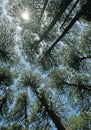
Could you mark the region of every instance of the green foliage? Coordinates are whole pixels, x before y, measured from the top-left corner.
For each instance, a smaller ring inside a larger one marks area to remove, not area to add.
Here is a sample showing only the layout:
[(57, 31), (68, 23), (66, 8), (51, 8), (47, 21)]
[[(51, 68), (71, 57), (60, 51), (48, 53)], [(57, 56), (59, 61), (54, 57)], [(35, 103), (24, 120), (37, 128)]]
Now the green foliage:
[[(29, 129), (40, 130), (48, 130), (53, 129), (55, 122), (52, 118), (58, 119), (63, 122), (67, 123), (69, 119), (69, 123), (68, 127), (73, 130), (77, 129), (81, 129), (83, 130), (91, 127), (91, 121), (90, 116), (85, 113), (81, 113), (84, 111), (90, 111), (91, 107), (91, 100), (90, 102), (91, 94), (91, 81), (90, 83), (91, 75), (90, 65), (91, 51), (91, 39), (90, 35), (91, 29), (90, 25), (80, 19), (80, 22), (76, 20), (80, 17), (76, 16), (84, 16), (87, 20), (91, 20), (90, 16), (91, 12), (90, 5), (90, 0), (88, 0), (89, 4), (85, 7), (86, 11), (82, 11), (83, 14), (76, 15), (79, 11), (86, 1), (80, 0), (79, 2), (71, 12), (71, 10), (76, 1), (66, 0), (49, 0), (44, 10), (41, 20), (40, 19), (43, 9), (45, 2), (44, 0), (31, 0), (33, 1), (25, 0), (8, 0), (8, 3), (5, 8), (9, 17), (5, 20), (1, 19), (0, 30), (0, 65), (4, 65), (0, 69), (0, 119), (6, 121), (8, 126), (0, 128), (9, 130), (14, 129), (18, 130), (28, 129), (29, 125), (32, 127)], [(20, 47), (20, 52), (24, 55), (22, 56), (30, 65), (30, 70), (23, 72), (21, 64), (23, 64), (24, 59), (20, 59), (19, 64), (20, 62), (19, 68), (12, 66), (13, 61), (16, 66), (16, 54), (14, 50), (16, 45)], [(70, 121), (70, 115), (67, 110), (67, 106), (79, 111), (80, 115), (73, 117)], [(22, 13), (27, 10), (29, 13), (30, 19), (31, 20), (27, 21), (22, 18)], [(10, 70), (18, 70), (14, 73), (19, 73), (19, 77), (13, 82), (13, 75)], [(17, 28), (17, 24), (22, 30), (15, 30), (14, 27)], [(15, 40), (16, 36), (20, 39)], [(32, 97), (30, 103), (30, 99), (28, 96)], [(8, 18), (13, 22), (9, 22)], [(42, 71), (42, 67), (46, 71)], [(35, 69), (32, 68), (32, 64), (35, 68)], [(59, 30), (61, 25), (61, 31)], [(7, 68), (9, 64), (9, 70)], [(10, 86), (14, 83), (14, 86)], [(73, 27), (73, 22), (75, 24)], [(37, 71), (36, 68), (39, 68)], [(14, 33), (17, 32), (17, 34)]]
[[(77, 35), (77, 32), (80, 28), (77, 26), (77, 27), (74, 31), (74, 29), (73, 27), (72, 34), (72, 38), (70, 39), (68, 35), (67, 37), (63, 39), (65, 43), (66, 43), (68, 44), (63, 47), (62, 48), (61, 52), (62, 62), (64, 65), (74, 69), (75, 70), (80, 71), (80, 72), (84, 70), (88, 71), (87, 70), (89, 67), (89, 62), (88, 62), (90, 58), (90, 54), (91, 56), (90, 51), (91, 48), (90, 43), (91, 39), (90, 38), (90, 30), (88, 26), (83, 27), (85, 26), (81, 27), (84, 28), (83, 33), (82, 31), (80, 35), (79, 32)], [(73, 26), (75, 27), (76, 27), (76, 26)], [(70, 35), (71, 37), (71, 34)]]
[(85, 86), (89, 86), (90, 84), (90, 76), (88, 74), (88, 76), (84, 74), (78, 74), (77, 76), (77, 74), (73, 77), (73, 81), (74, 83), (79, 85), (79, 88), (81, 84), (82, 85), (85, 87)]
[[(21, 84), (21, 86), (23, 86), (23, 87), (28, 87), (28, 86), (31, 86), (31, 87), (34, 86), (35, 88), (38, 88), (40, 84), (41, 79), (40, 78), (41, 78), (39, 73), (33, 73), (32, 71), (27, 71), (23, 73), (23, 74), (20, 80), (20, 84)], [(32, 86), (31, 85), (32, 85)]]
[(24, 130), (26, 129), (22, 128), (23, 127), (16, 124), (15, 125), (9, 126), (5, 126), (1, 127), (1, 130), (13, 130), (11, 129), (16, 130)]
[(28, 107), (27, 109), (28, 105), (28, 101), (29, 101), (27, 94), (26, 96), (26, 93), (22, 93), (18, 95), (16, 101), (16, 102), (13, 109), (12, 109), (10, 113), (10, 118), (9, 116), (10, 119), (9, 120), (14, 123), (18, 123), (17, 122), (21, 125), (25, 125), (26, 123), (26, 117), (27, 111)]
[(77, 129), (84, 130), (90, 130), (91, 126), (91, 113), (89, 113), (83, 112), (85, 113), (81, 113), (81, 114), (77, 116), (73, 116), (70, 121), (69, 124), (69, 130), (79, 130)]
[[(80, 111), (84, 111), (86, 109), (86, 110), (90, 110), (90, 103), (89, 99), (91, 95), (91, 91), (90, 78), (91, 78), (90, 75), (86, 75), (82, 73), (79, 74), (71, 71), (70, 73), (69, 70), (65, 69), (58, 69), (54, 70), (52, 73), (51, 71), (50, 77), (48, 81), (48, 86), (52, 88), (57, 89), (57, 90), (60, 94), (61, 97), (61, 94), (65, 94), (68, 98), (68, 99), (74, 109), (77, 105), (77, 107)], [(86, 108), (86, 107), (88, 103), (88, 107)]]
[(56, 69), (51, 73), (50, 77), (51, 75), (50, 84), (51, 86), (57, 88), (58, 90), (62, 90), (64, 88), (65, 82), (67, 79), (68, 78), (67, 73), (65, 69)]
[(80, 40), (80, 45), (81, 51), (82, 53), (87, 55), (87, 56), (91, 54), (91, 44), (90, 46), (91, 40), (91, 35), (90, 37), (91, 30), (89, 29), (85, 31)]
[(58, 52), (55, 50), (54, 50), (51, 52), (47, 52), (48, 47), (45, 48), (44, 46), (43, 51), (44, 51), (40, 57), (39, 56), (40, 60), (39, 58), (39, 64), (42, 65), (43, 70), (49, 70), (50, 68), (57, 67), (61, 62), (59, 58), (58, 60), (58, 56), (60, 56), (60, 52), (58, 50)]
[(14, 92), (9, 88), (3, 87), (5, 86), (0, 86), (0, 93), (1, 91), (0, 98), (0, 120), (3, 120), (8, 119), (9, 109), (10, 111), (10, 105), (13, 103), (14, 99)]
[(72, 68), (78, 71), (79, 71), (84, 68), (85, 61), (83, 60), (82, 59), (82, 54), (79, 52), (74, 48), (72, 47), (74, 46), (67, 46), (69, 47), (65, 48), (65, 50), (63, 50), (65, 54), (63, 56), (63, 60), (65, 65), (67, 65)]
[(7, 68), (0, 68), (0, 85), (4, 85), (9, 86), (13, 84), (13, 76), (9, 69)]
[(36, 100), (33, 105), (32, 108), (32, 112), (30, 116), (31, 124), (31, 129), (40, 130), (45, 130), (46, 127), (46, 130), (50, 130), (51, 125), (50, 124), (50, 119), (48, 113), (47, 114), (46, 110), (44, 106), (41, 105), (43, 104), (39, 104), (39, 100)]
[(15, 33), (14, 29), (10, 26), (8, 24), (4, 19), (2, 22), (1, 20), (0, 29), (0, 60), (1, 62), (10, 63), (10, 64), (15, 61), (15, 50), (14, 52), (15, 38), (14, 40)]
[[(39, 9), (37, 8), (38, 6), (36, 2), (32, 1), (25, 0), (27, 1), (22, 0), (18, 1), (18, 0), (13, 1), (9, 0), (7, 6), (6, 7), (8, 11), (8, 15), (11, 16), (16, 24), (18, 23), (24, 28), (29, 28), (27, 29), (31, 28), (29, 29), (33, 28), (31, 29), (35, 28), (39, 18), (38, 14), (39, 16), (40, 13), (40, 7)], [(29, 13), (30, 18), (31, 16), (31, 21), (26, 22), (22, 17), (22, 13), (26, 11), (26, 9)]]
[(50, 122), (50, 118), (49, 118), (48, 114), (43, 107), (42, 107), (38, 113), (36, 115), (34, 120), (33, 118), (33, 123), (31, 123), (31, 129), (35, 128), (33, 129), (38, 130), (45, 130), (46, 127), (46, 130), (50, 130), (51, 126)]
[(31, 64), (36, 63), (36, 61), (38, 57), (38, 55), (40, 52), (39, 48), (43, 46), (39, 45), (37, 45), (37, 42), (40, 37), (39, 34), (39, 32), (35, 31), (40, 28), (36, 28), (36, 29), (30, 27), (30, 30), (34, 30), (31, 32), (28, 30), (24, 30), (22, 35), (22, 39), (23, 47), (25, 53), (27, 57), (27, 61), (33, 63)]

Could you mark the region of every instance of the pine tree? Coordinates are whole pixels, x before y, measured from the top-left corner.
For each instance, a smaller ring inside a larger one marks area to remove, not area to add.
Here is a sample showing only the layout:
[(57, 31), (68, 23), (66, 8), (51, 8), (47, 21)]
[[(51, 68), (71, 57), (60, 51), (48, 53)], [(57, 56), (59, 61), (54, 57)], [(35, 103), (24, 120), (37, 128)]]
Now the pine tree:
[(15, 124), (20, 124), (18, 125), (23, 127), (24, 124), (26, 130), (28, 130), (29, 125), (28, 122), (28, 95), (27, 97), (26, 93), (22, 93), (20, 94), (19, 94), (16, 100), (16, 103), (13, 109), (13, 111), (12, 109), (10, 113), (10, 117), (9, 121), (10, 119), (12, 123)]
[(83, 112), (85, 113), (81, 113), (81, 114), (77, 116), (73, 116), (70, 121), (69, 125), (69, 129), (71, 130), (75, 129), (74, 130), (78, 129), (85, 130), (83, 129), (88, 129), (89, 130), (91, 125), (91, 117), (90, 113), (89, 113)]
[[(0, 127), (2, 129), (11, 129), (30, 130), (28, 129), (37, 130), (47, 130), (56, 129), (60, 130), (75, 129), (89, 129), (91, 125), (90, 123), (91, 97), (91, 72), (90, 68), (91, 49), (91, 39), (90, 35), (91, 31), (91, 25), (90, 23), (91, 19), (90, 15), (91, 10), (90, 8), (91, 4), (90, 0), (58, 0), (54, 1), (50, 0), (34, 0), (30, 1), (18, 0), (13, 1), (9, 0), (5, 7), (9, 17), (3, 20), (3, 15), (1, 16), (0, 33), (0, 100), (0, 118), (3, 123)], [(29, 21), (23, 20), (22, 13), (27, 10), (30, 17)], [(19, 60), (31, 66), (24, 67), (20, 64)], [(18, 52), (21, 59), (16, 58)], [(16, 50), (15, 50), (18, 45), (20, 53)], [(17, 27), (20, 28), (20, 30), (17, 30)]]

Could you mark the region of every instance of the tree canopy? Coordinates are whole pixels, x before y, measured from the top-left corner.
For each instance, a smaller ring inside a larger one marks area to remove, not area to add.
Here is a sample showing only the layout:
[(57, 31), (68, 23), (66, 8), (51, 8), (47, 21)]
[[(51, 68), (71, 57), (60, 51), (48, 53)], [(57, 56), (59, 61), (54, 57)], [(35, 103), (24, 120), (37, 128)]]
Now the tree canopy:
[(91, 65), (91, 35), (90, 37), (91, 29), (91, 0), (30, 0), (4, 0), (4, 2), (0, 1), (0, 8), (1, 6), (0, 15), (0, 79), (0, 129), (3, 130), (55, 130), (91, 130)]

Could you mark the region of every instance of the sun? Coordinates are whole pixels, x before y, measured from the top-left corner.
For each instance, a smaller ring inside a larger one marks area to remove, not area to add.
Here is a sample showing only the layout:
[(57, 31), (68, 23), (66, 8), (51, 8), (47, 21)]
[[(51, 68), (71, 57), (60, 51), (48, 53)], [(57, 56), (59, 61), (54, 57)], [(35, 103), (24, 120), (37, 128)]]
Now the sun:
[(30, 20), (29, 13), (26, 11), (22, 13), (22, 18), (27, 21), (29, 21)]

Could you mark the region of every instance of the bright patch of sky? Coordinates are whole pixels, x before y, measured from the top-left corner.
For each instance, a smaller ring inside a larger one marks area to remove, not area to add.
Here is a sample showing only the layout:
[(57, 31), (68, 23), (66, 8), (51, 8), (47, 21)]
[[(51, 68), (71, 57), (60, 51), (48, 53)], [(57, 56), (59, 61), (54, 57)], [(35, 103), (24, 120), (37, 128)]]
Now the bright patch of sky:
[(30, 19), (28, 12), (27, 11), (22, 13), (22, 18), (27, 21), (31, 20)]
[(18, 26), (17, 27), (17, 31), (19, 31), (19, 33), (22, 29), (22, 27)]

